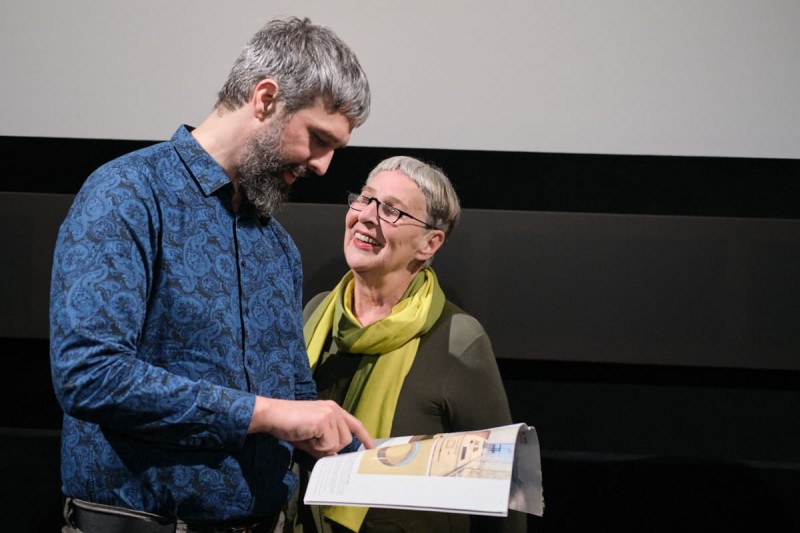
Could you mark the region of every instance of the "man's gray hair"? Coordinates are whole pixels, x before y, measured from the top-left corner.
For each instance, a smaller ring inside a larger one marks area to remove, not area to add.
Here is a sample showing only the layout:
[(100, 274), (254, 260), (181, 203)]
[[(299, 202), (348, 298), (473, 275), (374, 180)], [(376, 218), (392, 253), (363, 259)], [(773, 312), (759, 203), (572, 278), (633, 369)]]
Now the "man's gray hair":
[(366, 182), (368, 184), (372, 177), (383, 171), (399, 171), (416, 183), (426, 199), (427, 219), (428, 224), (444, 231), (448, 237), (457, 223), (460, 213), (460, 204), (459, 199), (449, 179), (439, 167), (408, 156), (394, 156), (381, 161), (368, 175)]
[(330, 110), (343, 113), (350, 121), (353, 127), (358, 127), (366, 121), (370, 108), (370, 88), (366, 77), (355, 54), (332, 30), (312, 23), (308, 18), (301, 19), (293, 17), (283, 20), (272, 20), (256, 33), (242, 51), (231, 70), (228, 79), (219, 93), (216, 108), (232, 111), (247, 103), (258, 83), (267, 78), (275, 79), (279, 86), (278, 100), (284, 104), (286, 113), (291, 114), (312, 104), (319, 96)]

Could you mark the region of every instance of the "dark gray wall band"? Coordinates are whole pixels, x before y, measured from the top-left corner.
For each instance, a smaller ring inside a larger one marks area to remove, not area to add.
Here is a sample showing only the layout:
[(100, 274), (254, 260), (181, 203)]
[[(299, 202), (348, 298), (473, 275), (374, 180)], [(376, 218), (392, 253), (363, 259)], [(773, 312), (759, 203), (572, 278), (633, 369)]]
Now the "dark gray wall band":
[[(530, 212), (466, 209), (459, 226), (433, 262), (447, 295), (484, 323), (499, 358), (733, 368), (800, 370), (795, 348), (800, 344), (800, 283), (800, 220)], [(71, 195), (0, 193), (0, 212), (3, 220), (0, 244), (7, 253), (0, 255), (0, 338), (47, 338), (49, 277), (55, 233), (71, 202)], [(345, 205), (289, 203), (278, 216), (295, 239), (303, 257), (305, 299), (333, 286), (347, 270), (342, 253)]]

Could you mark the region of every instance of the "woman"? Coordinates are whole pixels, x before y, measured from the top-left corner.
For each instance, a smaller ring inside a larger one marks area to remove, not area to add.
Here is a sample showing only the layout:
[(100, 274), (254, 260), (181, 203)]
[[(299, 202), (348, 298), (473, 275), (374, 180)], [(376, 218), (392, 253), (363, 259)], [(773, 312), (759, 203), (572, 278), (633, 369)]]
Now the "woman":
[[(447, 177), (438, 169), (410, 157), (400, 156), (381, 161), (370, 173), (360, 193), (350, 193), (345, 223), (344, 254), (350, 270), (332, 291), (315, 296), (304, 309), (306, 343), (320, 398), (335, 400), (361, 420), (375, 438), (485, 429), (512, 423), (507, 400), (488, 336), (478, 321), (447, 300), (429, 264), (457, 222), (460, 211), (458, 198)], [(466, 515), (386, 509), (328, 507), (320, 509), (301, 508), (298, 518), (305, 531), (415, 531), (477, 531), (480, 519)], [(524, 531), (524, 515), (517, 515), (504, 523)], [(499, 531), (504, 524), (486, 518), (486, 530)]]

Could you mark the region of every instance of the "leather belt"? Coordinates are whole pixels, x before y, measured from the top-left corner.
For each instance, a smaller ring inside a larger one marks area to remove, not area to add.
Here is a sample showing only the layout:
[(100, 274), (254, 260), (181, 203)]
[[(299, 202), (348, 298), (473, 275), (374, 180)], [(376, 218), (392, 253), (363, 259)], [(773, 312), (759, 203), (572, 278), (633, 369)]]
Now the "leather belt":
[(188, 523), (178, 520), (177, 521), (156, 515), (110, 506), (96, 504), (68, 498), (65, 504), (65, 516), (67, 523), (85, 533), (245, 533), (273, 533), (279, 516), (263, 518), (254, 523), (244, 525), (223, 523), (215, 524), (206, 524)]

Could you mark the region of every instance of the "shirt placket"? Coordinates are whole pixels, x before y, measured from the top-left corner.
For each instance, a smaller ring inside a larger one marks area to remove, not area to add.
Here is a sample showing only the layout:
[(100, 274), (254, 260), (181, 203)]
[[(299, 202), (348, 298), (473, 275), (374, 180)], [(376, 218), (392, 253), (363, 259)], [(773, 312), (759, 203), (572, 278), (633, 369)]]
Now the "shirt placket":
[(248, 281), (252, 276), (248, 269), (253, 268), (251, 259), (246, 250), (252, 250), (252, 246), (247, 246), (245, 241), (248, 237), (248, 225), (241, 216), (235, 216), (234, 221), (234, 245), (236, 253), (236, 264), (240, 326), (240, 334), (238, 339), (240, 350), (241, 363), (247, 386), (247, 391), (253, 391), (252, 369), (253, 365), (252, 359), (254, 351), (248, 346), (249, 342), (248, 327), (250, 312), (247, 294)]

